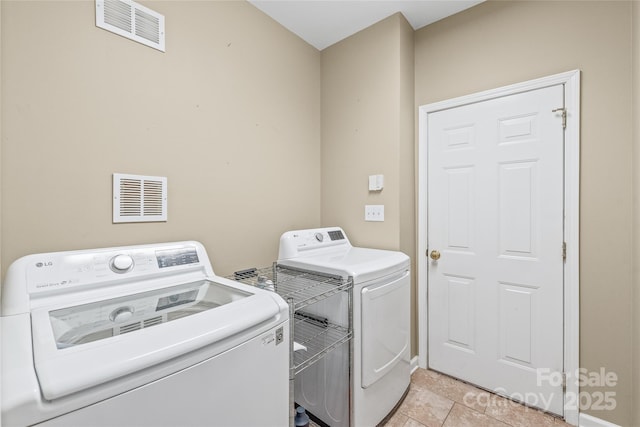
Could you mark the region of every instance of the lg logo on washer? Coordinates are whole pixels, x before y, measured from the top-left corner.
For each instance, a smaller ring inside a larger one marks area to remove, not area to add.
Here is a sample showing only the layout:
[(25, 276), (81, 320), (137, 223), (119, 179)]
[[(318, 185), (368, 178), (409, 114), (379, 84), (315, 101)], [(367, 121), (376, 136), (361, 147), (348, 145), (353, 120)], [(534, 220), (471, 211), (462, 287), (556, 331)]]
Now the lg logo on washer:
[(44, 267), (49, 267), (53, 266), (53, 261), (49, 261), (45, 262), (39, 262), (34, 265), (39, 268)]

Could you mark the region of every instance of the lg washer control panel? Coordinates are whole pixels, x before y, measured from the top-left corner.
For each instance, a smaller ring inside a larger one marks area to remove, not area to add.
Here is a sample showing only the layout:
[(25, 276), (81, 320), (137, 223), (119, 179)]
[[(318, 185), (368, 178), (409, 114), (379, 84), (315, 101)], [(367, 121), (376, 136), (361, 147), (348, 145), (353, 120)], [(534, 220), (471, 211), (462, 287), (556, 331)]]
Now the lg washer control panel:
[(89, 252), (67, 252), (43, 254), (41, 258), (34, 259), (27, 267), (27, 284), (29, 293), (36, 293), (70, 289), (79, 286), (86, 286), (120, 278), (129, 278), (133, 279), (137, 276), (163, 272), (168, 270), (203, 266), (196, 245), (179, 245), (156, 247), (139, 247), (119, 248)]

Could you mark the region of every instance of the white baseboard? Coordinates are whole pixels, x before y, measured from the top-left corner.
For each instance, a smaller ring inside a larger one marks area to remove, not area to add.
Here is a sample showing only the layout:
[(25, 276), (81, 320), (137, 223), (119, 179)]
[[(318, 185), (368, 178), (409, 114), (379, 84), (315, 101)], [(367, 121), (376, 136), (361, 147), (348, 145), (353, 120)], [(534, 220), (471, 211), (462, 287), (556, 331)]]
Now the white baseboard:
[(616, 424), (606, 421), (584, 413), (580, 413), (579, 418), (579, 426), (582, 427), (621, 427)]
[(410, 361), (411, 375), (418, 367), (418, 356), (414, 356)]

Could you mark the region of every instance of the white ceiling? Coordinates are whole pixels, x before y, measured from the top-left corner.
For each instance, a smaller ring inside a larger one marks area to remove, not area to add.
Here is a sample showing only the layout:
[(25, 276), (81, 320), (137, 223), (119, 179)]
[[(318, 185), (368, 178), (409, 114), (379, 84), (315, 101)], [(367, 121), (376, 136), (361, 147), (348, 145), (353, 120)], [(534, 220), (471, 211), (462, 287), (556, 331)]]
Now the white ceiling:
[(321, 50), (397, 12), (402, 12), (408, 21), (415, 30), (466, 9), (484, 1), (482, 0), (249, 0), (249, 2), (316, 48)]

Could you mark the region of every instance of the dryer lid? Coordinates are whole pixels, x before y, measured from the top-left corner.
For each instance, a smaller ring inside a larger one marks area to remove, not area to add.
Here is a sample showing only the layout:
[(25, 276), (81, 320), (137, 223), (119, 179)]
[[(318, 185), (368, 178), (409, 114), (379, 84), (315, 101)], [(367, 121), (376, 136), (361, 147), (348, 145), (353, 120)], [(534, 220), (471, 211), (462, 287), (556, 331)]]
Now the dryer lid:
[(401, 270), (410, 268), (410, 261), (408, 256), (402, 252), (356, 247), (349, 247), (332, 250), (319, 251), (295, 258), (279, 260), (278, 264), (301, 269), (316, 271), (327, 274), (345, 277), (353, 277), (354, 285), (383, 277)]

